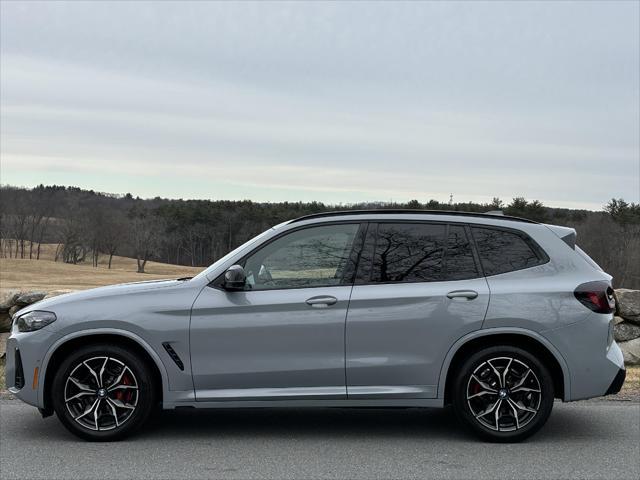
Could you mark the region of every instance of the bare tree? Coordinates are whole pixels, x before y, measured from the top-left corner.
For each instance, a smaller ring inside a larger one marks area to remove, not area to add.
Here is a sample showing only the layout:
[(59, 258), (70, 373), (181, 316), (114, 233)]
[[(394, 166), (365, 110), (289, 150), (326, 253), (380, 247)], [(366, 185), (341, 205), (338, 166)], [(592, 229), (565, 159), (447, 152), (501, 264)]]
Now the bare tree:
[(141, 209), (135, 209), (130, 216), (129, 225), (129, 240), (137, 262), (137, 273), (144, 273), (146, 264), (150, 257), (157, 253), (161, 244), (162, 232), (164, 231), (164, 227), (160, 219), (147, 210)]
[(109, 256), (108, 261), (108, 268), (111, 269), (113, 257), (126, 239), (127, 234), (126, 229), (126, 218), (118, 211), (113, 210), (106, 213), (102, 218), (102, 222), (100, 226), (101, 235), (101, 247), (105, 253)]
[(65, 219), (61, 226), (59, 233), (59, 246), (56, 252), (56, 261), (61, 255), (63, 262), (75, 264), (80, 263), (84, 261), (89, 250), (85, 242), (86, 223), (82, 209), (79, 205), (72, 203), (68, 203), (65, 209)]
[(629, 281), (636, 281), (640, 280), (638, 273), (633, 266), (640, 264), (640, 204), (628, 203), (622, 199), (612, 199), (604, 208), (618, 228), (619, 230), (617, 241), (618, 244), (616, 253), (619, 258), (623, 259), (619, 273), (618, 284), (624, 286)]

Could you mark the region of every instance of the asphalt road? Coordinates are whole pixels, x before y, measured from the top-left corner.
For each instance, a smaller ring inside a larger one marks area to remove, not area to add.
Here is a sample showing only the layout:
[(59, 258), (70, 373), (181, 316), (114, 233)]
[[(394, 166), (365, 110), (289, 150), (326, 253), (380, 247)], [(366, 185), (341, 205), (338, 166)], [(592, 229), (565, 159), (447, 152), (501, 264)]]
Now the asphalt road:
[(166, 413), (156, 423), (130, 440), (117, 443), (84, 443), (67, 433), (55, 417), (42, 420), (36, 410), (16, 400), (0, 400), (0, 479), (61, 478), (104, 479), (295, 478), (581, 478), (640, 479), (640, 403), (606, 401), (557, 404), (547, 425), (534, 437), (524, 444), (498, 445), (478, 442), (459, 428), (451, 410), (324, 409), (248, 410)]

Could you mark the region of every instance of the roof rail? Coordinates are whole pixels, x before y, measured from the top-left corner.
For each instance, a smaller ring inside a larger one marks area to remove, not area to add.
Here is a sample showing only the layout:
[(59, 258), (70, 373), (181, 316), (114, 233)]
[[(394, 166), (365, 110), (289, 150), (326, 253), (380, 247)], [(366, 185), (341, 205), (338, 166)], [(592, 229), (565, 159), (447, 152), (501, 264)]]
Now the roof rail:
[(536, 224), (537, 222), (519, 217), (508, 216), (492, 212), (485, 213), (457, 211), (437, 210), (403, 209), (371, 209), (367, 210), (348, 210), (334, 211), (311, 214), (296, 218), (288, 223), (294, 223), (310, 219), (337, 216), (376, 214), (424, 214), (435, 215), (458, 216), (485, 218), (490, 218)]

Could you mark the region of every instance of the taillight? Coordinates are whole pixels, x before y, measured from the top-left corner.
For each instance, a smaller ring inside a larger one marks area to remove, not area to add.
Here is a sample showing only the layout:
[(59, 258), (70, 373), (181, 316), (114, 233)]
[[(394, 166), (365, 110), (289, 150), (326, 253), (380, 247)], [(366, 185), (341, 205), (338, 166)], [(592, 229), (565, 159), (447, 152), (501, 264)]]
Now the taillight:
[(575, 289), (574, 294), (577, 300), (591, 310), (597, 313), (611, 313), (615, 311), (615, 302), (613, 290), (607, 282), (601, 281), (594, 281), (581, 284)]

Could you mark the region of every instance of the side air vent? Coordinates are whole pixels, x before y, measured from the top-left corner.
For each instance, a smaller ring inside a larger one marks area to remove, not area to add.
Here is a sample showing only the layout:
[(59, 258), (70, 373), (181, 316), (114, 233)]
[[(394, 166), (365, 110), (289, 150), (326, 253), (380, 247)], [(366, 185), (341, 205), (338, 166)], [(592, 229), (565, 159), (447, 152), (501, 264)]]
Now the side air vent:
[(175, 351), (171, 346), (169, 342), (163, 342), (163, 346), (166, 351), (171, 358), (181, 371), (184, 371), (184, 365), (182, 361), (178, 355)]
[(15, 365), (14, 384), (15, 388), (20, 389), (24, 388), (24, 375), (22, 362), (21, 357), (19, 350), (15, 350)]

